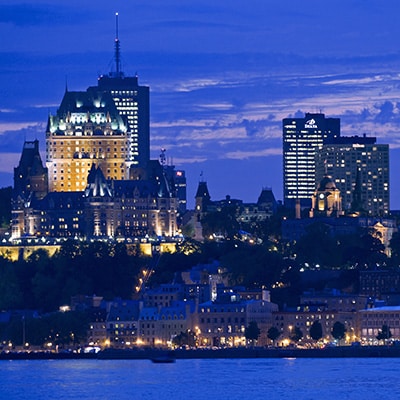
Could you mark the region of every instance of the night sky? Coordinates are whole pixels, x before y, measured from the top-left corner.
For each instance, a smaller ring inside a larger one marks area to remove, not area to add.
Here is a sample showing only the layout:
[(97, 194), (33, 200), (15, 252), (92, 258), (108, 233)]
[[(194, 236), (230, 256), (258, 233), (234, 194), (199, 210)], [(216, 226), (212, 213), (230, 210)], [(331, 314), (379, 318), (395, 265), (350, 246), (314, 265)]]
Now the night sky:
[(69, 90), (78, 91), (97, 84), (97, 77), (112, 70), (115, 32), (115, 13), (119, 12), (119, 38), (121, 43), (122, 67), (126, 75), (139, 74), (139, 83), (151, 87), (151, 156), (158, 159), (161, 148), (166, 148), (168, 162), (186, 170), (188, 181), (188, 199), (190, 208), (201, 173), (208, 184), (212, 200), (222, 199), (227, 195), (255, 203), (263, 187), (271, 187), (277, 199), (282, 199), (281, 120), (289, 116), (303, 116), (305, 112), (323, 112), (328, 117), (341, 117), (342, 135), (361, 135), (376, 136), (379, 143), (389, 143), (391, 150), (391, 209), (400, 209), (399, 169), (400, 153), (400, 0), (251, 0), (247, 2), (232, 0), (155, 0), (114, 1), (104, 0), (36, 0), (30, 4), (24, 0), (1, 0), (0, 8), (0, 186), (12, 185), (13, 168), (18, 164), (24, 140), (39, 139), (44, 162), (45, 132), (48, 114), (56, 112), (67, 85)]

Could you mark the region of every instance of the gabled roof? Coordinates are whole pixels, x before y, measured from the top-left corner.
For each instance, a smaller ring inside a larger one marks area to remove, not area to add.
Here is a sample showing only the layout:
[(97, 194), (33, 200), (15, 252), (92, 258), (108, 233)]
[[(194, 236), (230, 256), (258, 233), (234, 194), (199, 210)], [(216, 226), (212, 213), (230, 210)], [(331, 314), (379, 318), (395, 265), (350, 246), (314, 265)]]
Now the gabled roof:
[(137, 321), (139, 318), (140, 310), (139, 301), (133, 300), (120, 300), (122, 301), (115, 302), (115, 301), (111, 304), (107, 318), (107, 321)]
[(114, 194), (116, 197), (120, 197), (124, 196), (132, 198), (137, 197), (141, 198), (152, 197), (167, 197), (163, 191), (160, 192), (158, 183), (156, 180), (152, 181), (148, 180), (120, 180), (116, 181), (113, 181), (114, 185)]
[(104, 175), (100, 167), (98, 167), (93, 163), (89, 172), (87, 180), (88, 184), (85, 190), (85, 197), (112, 197), (112, 193), (111, 188)]
[(39, 143), (38, 139), (33, 141), (25, 141), (24, 144), (23, 149), (19, 163), (18, 167), (15, 169), (21, 171), (24, 175), (28, 175), (28, 170), (30, 175), (37, 175), (45, 173), (48, 169), (43, 166), (39, 150)]
[(259, 206), (264, 204), (269, 203), (275, 204), (276, 202), (272, 189), (262, 189), (262, 191), (258, 199), (257, 204)]
[(210, 195), (208, 190), (207, 183), (204, 181), (200, 181), (198, 187), (195, 197), (198, 198), (202, 198), (206, 200), (210, 200)]
[(38, 210), (63, 210), (67, 209), (74, 210), (81, 209), (83, 206), (83, 192), (49, 192), (43, 199), (39, 200), (33, 197), (30, 206)]
[(158, 308), (156, 307), (143, 307), (141, 311), (140, 312), (139, 319), (142, 320), (157, 320), (159, 319), (159, 315)]

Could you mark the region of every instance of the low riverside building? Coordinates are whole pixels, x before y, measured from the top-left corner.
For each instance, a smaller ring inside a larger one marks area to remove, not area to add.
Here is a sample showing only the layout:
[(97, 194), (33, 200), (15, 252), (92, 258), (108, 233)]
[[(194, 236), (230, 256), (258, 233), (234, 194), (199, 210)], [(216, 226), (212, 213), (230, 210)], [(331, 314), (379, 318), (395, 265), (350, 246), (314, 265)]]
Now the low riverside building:
[(199, 305), (198, 311), (199, 315), (199, 327), (201, 338), (201, 346), (240, 346), (245, 345), (246, 311), (246, 302), (238, 300), (230, 302), (214, 302), (210, 301)]
[(359, 311), (360, 326), (361, 330), (360, 339), (367, 344), (378, 344), (378, 341), (377, 337), (383, 326), (385, 325), (389, 328), (391, 336), (386, 339), (400, 340), (400, 306), (384, 306), (382, 307), (370, 308)]
[(303, 293), (300, 297), (300, 304), (307, 305), (321, 304), (325, 305), (328, 310), (342, 312), (354, 312), (362, 309), (366, 307), (369, 299), (369, 296), (362, 294), (345, 293), (340, 291), (336, 289), (331, 289), (320, 292), (318, 291), (307, 291)]
[(261, 332), (258, 344), (266, 344), (266, 333), (272, 322), (272, 317), (273, 311), (278, 311), (278, 305), (271, 303), (268, 299), (262, 300), (244, 300), (236, 293), (227, 291), (226, 296), (221, 296), (215, 301), (209, 301), (198, 305), (198, 333), (200, 337), (199, 344), (202, 346), (219, 346), (234, 347), (246, 345), (245, 331), (250, 322), (256, 322)]
[(141, 304), (139, 301), (131, 300), (124, 300), (118, 299), (108, 303), (107, 308), (107, 319), (106, 323), (107, 331), (106, 333), (107, 337), (107, 344), (116, 348), (129, 346), (136, 343), (138, 336), (138, 323)]
[(138, 324), (138, 337), (137, 344), (152, 347), (166, 347), (171, 346), (173, 338), (183, 332), (194, 329), (196, 319), (194, 314), (195, 312), (195, 306), (193, 302), (181, 301), (175, 301), (166, 307), (159, 306), (147, 307), (143, 307), (140, 312)]
[(303, 335), (300, 343), (312, 343), (314, 342), (310, 335), (310, 329), (315, 321), (319, 321), (322, 328), (322, 336), (321, 340), (325, 342), (330, 342), (334, 340), (332, 333), (333, 325), (338, 321), (345, 325), (346, 331), (346, 341), (351, 342), (357, 340), (359, 333), (357, 315), (357, 311), (344, 311), (330, 310), (325, 304), (300, 305), (294, 309), (290, 309), (273, 313), (273, 326), (277, 328), (281, 334), (278, 339), (279, 345), (288, 345), (295, 333), (297, 327)]
[(89, 310), (90, 320), (88, 333), (87, 344), (94, 346), (103, 347), (109, 345), (109, 341), (107, 341), (107, 323), (106, 319), (107, 317), (107, 313), (105, 309), (99, 307)]

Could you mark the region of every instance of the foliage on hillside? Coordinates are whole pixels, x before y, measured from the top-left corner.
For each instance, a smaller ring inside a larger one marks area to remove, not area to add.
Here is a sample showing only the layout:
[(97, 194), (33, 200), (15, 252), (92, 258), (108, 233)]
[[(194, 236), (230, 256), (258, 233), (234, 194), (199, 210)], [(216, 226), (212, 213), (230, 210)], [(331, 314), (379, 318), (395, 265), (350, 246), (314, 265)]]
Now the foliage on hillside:
[(51, 258), (45, 250), (39, 250), (35, 252), (25, 261), (13, 262), (5, 258), (0, 258), (0, 309), (4, 310), (22, 308), (49, 311), (57, 310), (62, 304), (70, 304), (71, 296), (80, 295), (95, 295), (110, 299), (116, 297), (131, 298), (140, 270), (148, 264), (149, 260), (140, 256), (128, 254), (125, 245), (103, 242), (79, 243), (71, 241), (64, 244), (61, 250)]
[(250, 289), (263, 287), (271, 291), (272, 300), (278, 304), (295, 305), (301, 292), (309, 288), (321, 289), (328, 287), (352, 291), (357, 291), (359, 270), (398, 268), (400, 242), (398, 234), (394, 236), (391, 247), (394, 255), (392, 259), (385, 255), (383, 246), (374, 232), (362, 230), (356, 234), (333, 238), (322, 224), (312, 224), (302, 238), (293, 243), (284, 243), (280, 237), (280, 228), (276, 218), (259, 224), (253, 224), (254, 237), (263, 237), (263, 241), (245, 240), (236, 236), (223, 241), (208, 240), (203, 243), (187, 240), (179, 244), (175, 253), (165, 253), (158, 257), (151, 259), (135, 254), (128, 253), (124, 244), (102, 242), (84, 243), (72, 241), (65, 243), (60, 251), (51, 257), (43, 250), (36, 251), (26, 260), (13, 262), (6, 258), (0, 258), (0, 309), (30, 308), (45, 311), (57, 310), (60, 305), (70, 303), (71, 296), (80, 294), (103, 296), (106, 300), (114, 297), (131, 298), (142, 270), (146, 268), (154, 269), (148, 285), (155, 285), (181, 280), (181, 273), (200, 265), (219, 265), (219, 271), (231, 286), (239, 285)]
[(11, 220), (11, 205), (12, 187), (6, 187), (4, 188), (0, 188), (0, 228), (5, 228), (5, 229), (9, 228)]

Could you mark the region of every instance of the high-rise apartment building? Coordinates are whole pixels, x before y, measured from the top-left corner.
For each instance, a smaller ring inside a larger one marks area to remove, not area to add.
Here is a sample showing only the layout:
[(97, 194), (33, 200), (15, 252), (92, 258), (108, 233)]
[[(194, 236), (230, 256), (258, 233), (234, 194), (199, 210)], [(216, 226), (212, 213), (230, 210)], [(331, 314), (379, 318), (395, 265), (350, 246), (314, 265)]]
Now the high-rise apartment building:
[(324, 145), (316, 153), (316, 181), (320, 180), (327, 173), (333, 178), (336, 186), (341, 191), (342, 201), (342, 207), (344, 211), (369, 216), (387, 217), (390, 209), (389, 166), (389, 146), (385, 144), (376, 144), (376, 138), (362, 136), (362, 137), (356, 136), (352, 137), (342, 137), (334, 140)]
[(311, 199), (314, 192), (316, 184), (315, 167), (315, 152), (322, 147), (326, 140), (335, 138), (340, 136), (340, 118), (325, 118), (325, 115), (321, 113), (306, 113), (304, 118), (289, 118), (283, 119), (283, 163), (284, 205), (290, 208), (294, 208), (297, 203), (302, 208), (309, 208), (311, 205)]

